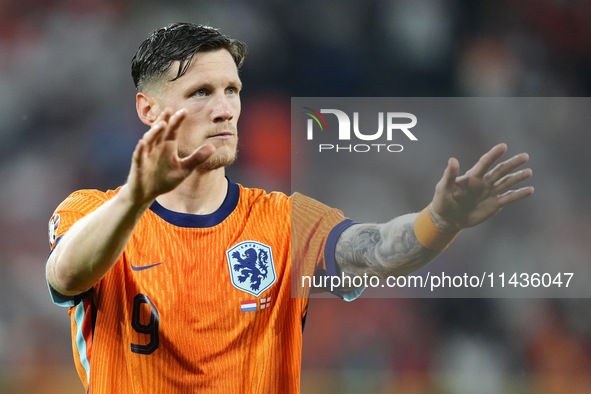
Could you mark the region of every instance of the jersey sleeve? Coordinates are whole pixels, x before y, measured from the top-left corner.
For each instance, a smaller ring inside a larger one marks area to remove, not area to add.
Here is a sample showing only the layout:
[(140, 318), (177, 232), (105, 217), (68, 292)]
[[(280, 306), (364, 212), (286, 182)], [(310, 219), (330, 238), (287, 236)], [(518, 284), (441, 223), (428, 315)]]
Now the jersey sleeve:
[[(296, 193), (291, 197), (292, 249), (292, 294), (296, 297), (306, 298), (313, 289), (320, 289), (328, 291), (348, 301), (355, 299), (361, 294), (363, 288), (345, 290), (338, 288), (330, 288), (331, 277), (340, 277), (340, 273), (335, 261), (335, 250), (337, 241), (341, 233), (355, 222), (345, 217), (341, 211), (330, 207), (302, 194)], [(322, 286), (313, 286), (321, 282)]]
[[(82, 190), (73, 193), (64, 200), (56, 209), (53, 215), (49, 221), (49, 227), (48, 231), (51, 253), (60, 241), (62, 236), (69, 230), (74, 223), (93, 211), (103, 204), (108, 199), (104, 193), (94, 190)], [(48, 282), (49, 291), (53, 302), (57, 305), (67, 307), (71, 307), (77, 305), (90, 291), (81, 294), (76, 296), (67, 296), (60, 293), (53, 288)]]

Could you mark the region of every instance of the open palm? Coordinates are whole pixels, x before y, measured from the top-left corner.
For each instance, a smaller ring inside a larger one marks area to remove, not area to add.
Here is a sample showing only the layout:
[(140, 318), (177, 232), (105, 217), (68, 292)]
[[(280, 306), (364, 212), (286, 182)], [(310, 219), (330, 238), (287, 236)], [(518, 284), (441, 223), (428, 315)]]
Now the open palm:
[(431, 210), (431, 215), (436, 225), (443, 230), (452, 232), (477, 225), (487, 220), (498, 213), (506, 205), (531, 195), (534, 191), (533, 187), (525, 187), (515, 190), (507, 190), (532, 176), (531, 168), (513, 172), (513, 171), (528, 161), (529, 157), (526, 153), (522, 153), (494, 166), (496, 162), (507, 150), (506, 144), (499, 144), (483, 155), (477, 163), (468, 171), (463, 176), (459, 176), (459, 162), (453, 158), (449, 159), (447, 167), (442, 178), (437, 184)]

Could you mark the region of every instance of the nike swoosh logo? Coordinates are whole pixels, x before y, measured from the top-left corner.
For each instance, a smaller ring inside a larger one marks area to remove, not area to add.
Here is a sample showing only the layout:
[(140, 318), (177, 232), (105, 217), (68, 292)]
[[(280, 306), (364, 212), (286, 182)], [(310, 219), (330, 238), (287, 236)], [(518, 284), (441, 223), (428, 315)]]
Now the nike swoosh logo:
[(138, 267), (134, 266), (132, 262), (130, 260), (130, 263), (132, 270), (137, 271), (145, 270), (159, 265), (162, 264), (164, 263), (162, 262), (146, 266), (140, 267)]

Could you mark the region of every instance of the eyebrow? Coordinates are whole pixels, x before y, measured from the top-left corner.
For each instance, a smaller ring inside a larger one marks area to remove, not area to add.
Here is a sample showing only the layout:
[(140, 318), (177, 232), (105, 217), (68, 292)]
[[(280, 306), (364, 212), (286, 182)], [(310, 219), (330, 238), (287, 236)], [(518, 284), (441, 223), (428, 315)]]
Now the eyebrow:
[[(214, 84), (208, 81), (204, 81), (202, 82), (189, 85), (186, 89), (187, 94), (189, 94), (201, 89), (205, 88), (206, 89), (211, 89), (214, 85)], [(243, 85), (242, 81), (239, 79), (235, 80), (233, 79), (228, 81), (227, 80), (226, 86), (234, 86), (238, 88), (238, 89), (242, 89)]]

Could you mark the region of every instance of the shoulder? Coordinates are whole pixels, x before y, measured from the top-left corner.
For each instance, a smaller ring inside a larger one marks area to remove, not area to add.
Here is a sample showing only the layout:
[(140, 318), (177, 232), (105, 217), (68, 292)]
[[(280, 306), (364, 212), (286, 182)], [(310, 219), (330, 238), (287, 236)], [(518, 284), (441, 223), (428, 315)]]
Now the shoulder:
[(57, 241), (76, 221), (89, 214), (117, 194), (120, 188), (117, 189), (105, 192), (94, 190), (80, 190), (71, 194), (63, 201), (59, 205), (54, 212), (49, 222), (49, 240), (52, 250)]
[(337, 219), (341, 220), (345, 218), (340, 210), (333, 208), (315, 199), (300, 193), (296, 192), (289, 196), (281, 192), (266, 192), (265, 190), (253, 188), (247, 188), (240, 185), (240, 198), (243, 203), (255, 208), (261, 208), (267, 210), (280, 210), (288, 214), (305, 217), (308, 219), (312, 217), (319, 218), (335, 215)]
[(250, 205), (262, 205), (267, 207), (288, 208), (290, 203), (290, 197), (281, 192), (267, 192), (263, 189), (251, 188), (247, 188), (239, 184), (240, 190), (240, 199), (244, 202)]
[(332, 212), (337, 214), (344, 218), (341, 211), (337, 209), (329, 207), (329, 206), (315, 199), (302, 194), (296, 192), (290, 197), (291, 201), (292, 210), (294, 211), (294, 214), (318, 216), (322, 216)]
[(119, 191), (121, 187), (114, 190), (109, 190), (105, 192), (92, 189), (85, 189), (76, 191), (71, 194), (63, 201), (59, 205), (56, 210), (56, 212), (63, 211), (70, 211), (89, 212), (93, 210), (115, 196)]
[(247, 188), (240, 185), (240, 200), (238, 208), (248, 219), (249, 221), (259, 223), (268, 226), (285, 225), (289, 226), (291, 213), (290, 197), (283, 193), (279, 192), (266, 192), (265, 190), (253, 188)]

